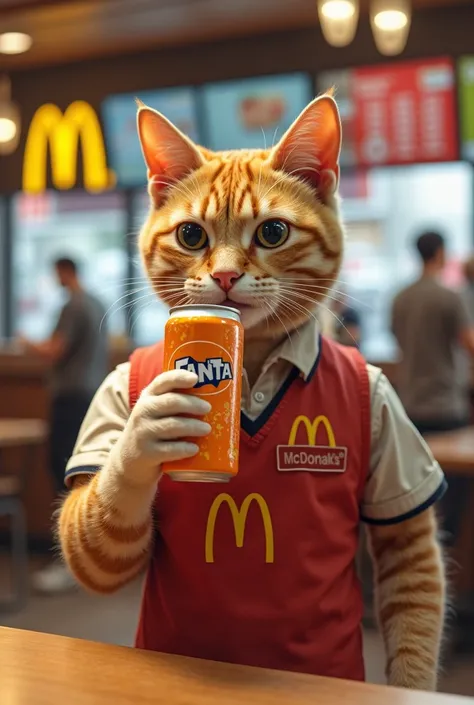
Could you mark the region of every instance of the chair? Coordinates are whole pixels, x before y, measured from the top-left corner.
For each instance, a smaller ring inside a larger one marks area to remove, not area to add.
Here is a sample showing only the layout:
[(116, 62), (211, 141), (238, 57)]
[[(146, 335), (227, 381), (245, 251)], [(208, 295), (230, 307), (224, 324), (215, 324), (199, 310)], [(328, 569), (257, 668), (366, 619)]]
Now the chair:
[(27, 527), (22, 497), (22, 479), (13, 475), (0, 475), (0, 516), (10, 516), (11, 540), (11, 553), (12, 561), (11, 565), (13, 581), (13, 596), (7, 600), (0, 600), (0, 610), (18, 610), (26, 604), (28, 593), (29, 574), (28, 567)]

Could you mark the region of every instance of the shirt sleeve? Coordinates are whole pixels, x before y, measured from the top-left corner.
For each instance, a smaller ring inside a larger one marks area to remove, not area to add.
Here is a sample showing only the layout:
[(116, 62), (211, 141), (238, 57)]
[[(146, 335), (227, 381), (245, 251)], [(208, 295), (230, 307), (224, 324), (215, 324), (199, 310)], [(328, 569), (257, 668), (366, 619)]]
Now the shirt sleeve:
[(422, 512), (443, 496), (448, 487), (442, 471), (427, 445), (408, 418), (397, 395), (385, 376), (378, 368), (367, 365), (371, 390), (371, 448), (369, 472), (361, 508), (361, 520), (373, 524), (395, 524), (411, 518)]
[(74, 344), (74, 342), (80, 332), (81, 324), (81, 318), (77, 309), (70, 302), (65, 305), (60, 314), (55, 328), (53, 334), (60, 334), (65, 340), (68, 347)]
[(105, 380), (96, 393), (82, 424), (72, 456), (67, 464), (65, 475), (65, 484), (69, 487), (72, 476), (82, 474), (94, 474), (104, 465), (112, 448), (119, 438), (126, 424), (130, 414), (128, 390), (129, 386), (129, 375), (130, 363), (125, 363), (117, 367)]
[(453, 338), (459, 338), (462, 331), (472, 325), (472, 317), (469, 312), (465, 296), (451, 290), (450, 303), (447, 313), (448, 324), (451, 328)]

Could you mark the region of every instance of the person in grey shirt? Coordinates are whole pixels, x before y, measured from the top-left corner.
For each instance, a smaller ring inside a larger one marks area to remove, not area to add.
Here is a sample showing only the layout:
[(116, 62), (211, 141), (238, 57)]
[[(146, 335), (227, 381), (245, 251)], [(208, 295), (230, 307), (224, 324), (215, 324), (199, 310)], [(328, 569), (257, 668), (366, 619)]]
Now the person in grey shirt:
[(417, 281), (399, 293), (394, 300), (392, 311), (392, 330), (397, 340), (402, 356), (399, 368), (398, 393), (410, 418), (421, 433), (438, 432), (452, 430), (466, 425), (470, 419), (469, 392), (470, 383), (465, 351), (474, 356), (474, 334), (465, 302), (459, 294), (440, 284), (439, 277), (445, 265), (445, 244), (442, 236), (435, 232), (426, 232), (417, 239), (416, 246), (423, 263), (422, 275)]
[[(397, 390), (410, 418), (421, 434), (439, 433), (457, 429), (470, 424), (470, 385), (469, 358), (474, 358), (474, 333), (465, 297), (443, 286), (438, 279), (445, 265), (445, 241), (438, 232), (426, 232), (417, 239), (416, 246), (422, 261), (422, 273), (418, 281), (400, 292), (394, 300), (392, 311), (392, 329), (402, 354), (400, 364)], [(449, 486), (442, 503), (443, 524), (447, 545), (453, 545), (459, 536), (469, 494), (469, 478), (454, 475), (449, 478)], [(472, 650), (474, 646), (466, 618), (458, 609), (458, 614), (453, 646), (455, 650)]]
[[(107, 338), (104, 322), (105, 311), (100, 301), (83, 289), (79, 276), (76, 263), (67, 257), (55, 261), (55, 270), (60, 284), (67, 290), (69, 297), (61, 312), (51, 337), (40, 343), (34, 343), (23, 339), (24, 346), (30, 351), (40, 355), (51, 363), (52, 408), (51, 413), (50, 444), (51, 451), (50, 464), (55, 489), (58, 494), (63, 490), (65, 465), (72, 453), (79, 430), (92, 398), (108, 372), (108, 359)], [(55, 564), (35, 576), (35, 587), (44, 591), (56, 591), (68, 587), (71, 579), (62, 565)]]

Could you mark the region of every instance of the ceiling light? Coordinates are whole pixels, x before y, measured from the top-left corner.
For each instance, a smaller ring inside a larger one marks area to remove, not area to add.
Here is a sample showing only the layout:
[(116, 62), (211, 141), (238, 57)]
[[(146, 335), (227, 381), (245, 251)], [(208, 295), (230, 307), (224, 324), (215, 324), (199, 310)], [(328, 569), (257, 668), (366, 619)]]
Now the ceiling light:
[(347, 19), (353, 16), (355, 12), (353, 4), (348, 0), (327, 0), (322, 6), (321, 11), (324, 17), (335, 20)]
[(0, 34), (0, 53), (9, 54), (19, 54), (28, 51), (31, 47), (32, 43), (32, 39), (30, 35), (24, 33), (14, 32), (9, 32)]
[(410, 0), (372, 0), (371, 9), (370, 11), (372, 30), (376, 46), (380, 52), (385, 55), (394, 55), (399, 54), (404, 50), (408, 38), (411, 21), (411, 11)]
[(374, 16), (374, 23), (379, 30), (386, 31), (394, 31), (403, 29), (407, 25), (408, 21), (407, 15), (405, 13), (398, 10), (388, 10), (380, 12)]
[(10, 118), (4, 117), (0, 117), (0, 143), (7, 143), (11, 141), (16, 137), (17, 131), (17, 127), (14, 120)]
[(359, 0), (318, 0), (318, 10), (321, 27), (324, 36), (327, 42), (333, 46), (340, 47), (350, 44), (354, 38), (357, 26), (359, 14)]
[(17, 106), (11, 99), (11, 91), (10, 82), (7, 76), (0, 77), (0, 155), (6, 155), (12, 153), (18, 146), (20, 134), (20, 112)]

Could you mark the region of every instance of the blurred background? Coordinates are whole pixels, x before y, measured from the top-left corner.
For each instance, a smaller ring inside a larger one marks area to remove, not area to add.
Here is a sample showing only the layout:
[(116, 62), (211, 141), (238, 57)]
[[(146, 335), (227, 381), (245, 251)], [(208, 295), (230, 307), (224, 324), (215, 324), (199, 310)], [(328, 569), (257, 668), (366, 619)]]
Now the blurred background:
[[(391, 329), (391, 308), (395, 295), (419, 276), (421, 264), (413, 241), (424, 231), (438, 231), (447, 245), (440, 278), (445, 286), (461, 293), (467, 286), (463, 264), (474, 251), (474, 0), (208, 0), (0, 0), (0, 473), (0, 509), (14, 516), (14, 532), (0, 519), (0, 544), (6, 551), (0, 562), (0, 593), (20, 590), (18, 608), (0, 610), (0, 623), (122, 643), (132, 642), (140, 587), (132, 586), (113, 598), (99, 599), (76, 592), (48, 596), (26, 595), (22, 549), (26, 536), (30, 571), (42, 566), (51, 550), (51, 512), (56, 490), (50, 475), (49, 421), (55, 393), (50, 384), (51, 360), (37, 348), (52, 334), (69, 290), (58, 287), (55, 259), (67, 257), (79, 264), (81, 286), (101, 303), (108, 340), (108, 369), (125, 360), (134, 347), (160, 339), (168, 311), (150, 296), (137, 253), (136, 238), (148, 206), (144, 168), (135, 128), (135, 96), (160, 111), (197, 142), (214, 149), (269, 146), (275, 142), (312, 97), (334, 85), (343, 122), (344, 144), (341, 156), (342, 209), (347, 231), (346, 257), (339, 287), (355, 315), (358, 342), (367, 360), (381, 366), (396, 387), (401, 352)], [(465, 488), (470, 504), (455, 544), (455, 585), (469, 614), (474, 592), (474, 497), (470, 481)], [(469, 649), (448, 655), (443, 690), (474, 695), (474, 658)], [(369, 678), (383, 682), (378, 636), (367, 630)], [(474, 477), (474, 430), (463, 474)], [(13, 565), (7, 555), (10, 538), (15, 541)]]

